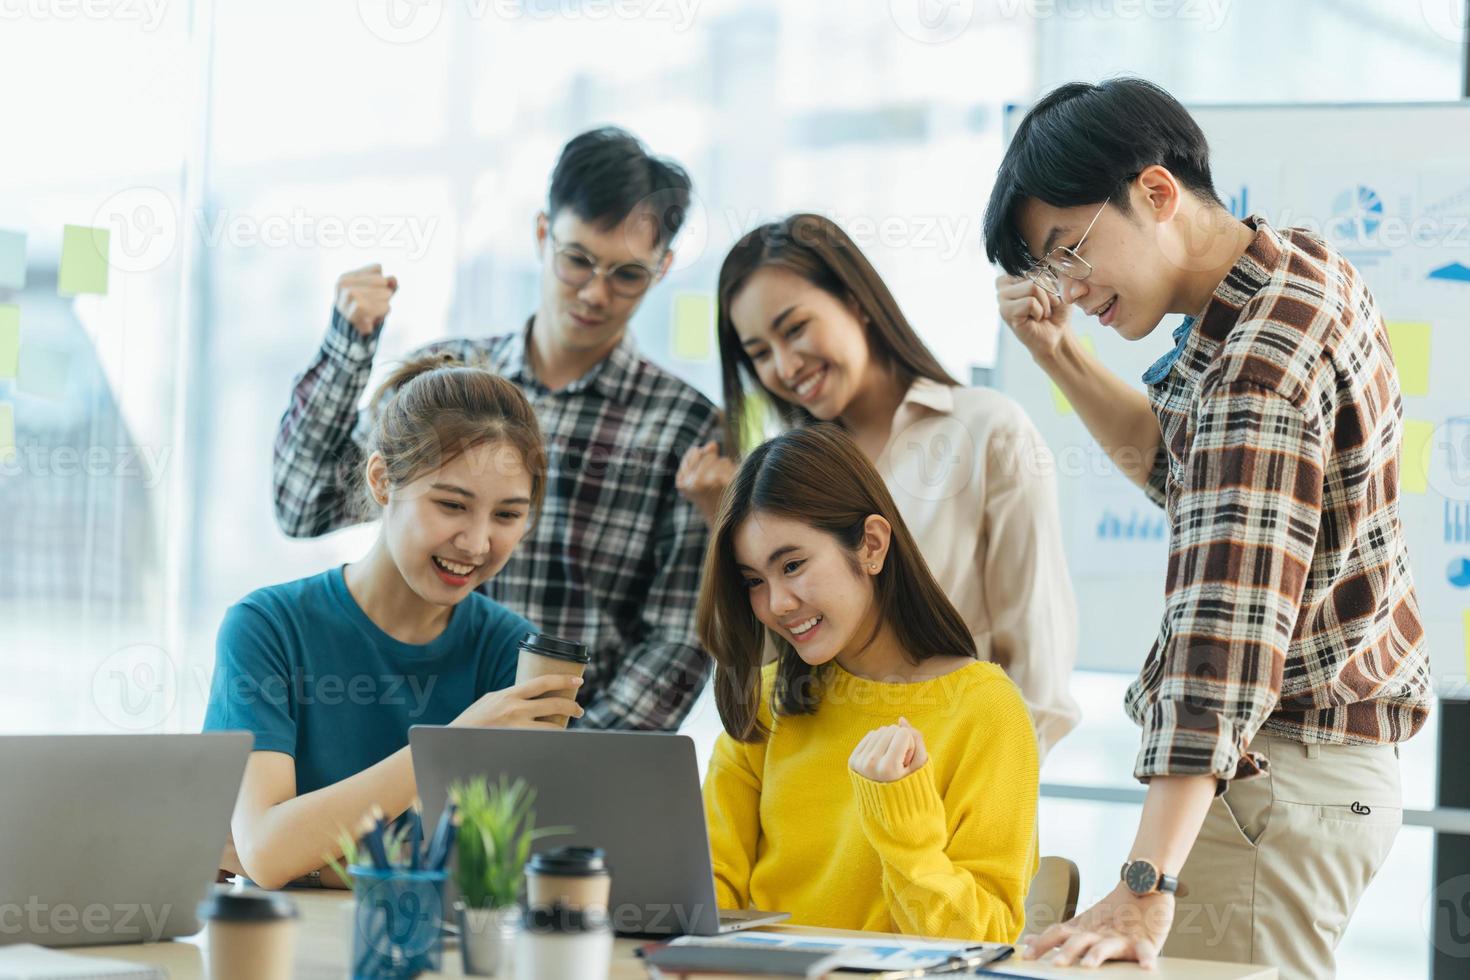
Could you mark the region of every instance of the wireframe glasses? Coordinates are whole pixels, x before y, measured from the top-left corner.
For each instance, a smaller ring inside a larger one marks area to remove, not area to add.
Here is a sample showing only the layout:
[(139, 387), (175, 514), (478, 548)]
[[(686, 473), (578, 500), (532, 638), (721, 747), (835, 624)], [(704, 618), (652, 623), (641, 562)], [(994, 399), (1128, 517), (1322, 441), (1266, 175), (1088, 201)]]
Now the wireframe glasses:
[(553, 270), (560, 280), (570, 286), (580, 289), (596, 276), (605, 276), (613, 293), (626, 298), (637, 298), (647, 291), (655, 276), (654, 270), (639, 262), (632, 262), (610, 267), (602, 266), (590, 255), (575, 245), (561, 245), (552, 235), (551, 239), (554, 249)]
[(1106, 200), (1094, 216), (1075, 247), (1056, 246), (1041, 260), (1034, 263), (1025, 273), (1026, 277), (1054, 297), (1062, 298), (1061, 275), (1076, 281), (1085, 281), (1091, 274), (1093, 267), (1078, 253), (1107, 204)]

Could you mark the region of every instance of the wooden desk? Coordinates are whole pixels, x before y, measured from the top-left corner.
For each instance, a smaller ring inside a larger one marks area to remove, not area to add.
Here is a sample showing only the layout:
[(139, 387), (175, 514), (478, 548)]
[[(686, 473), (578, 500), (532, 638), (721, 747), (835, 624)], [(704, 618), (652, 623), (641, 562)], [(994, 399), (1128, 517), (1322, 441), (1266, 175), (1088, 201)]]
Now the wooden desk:
[[(347, 976), (352, 899), (345, 892), (300, 890), (288, 893), (301, 910), (294, 980), (339, 980)], [(1273, 968), (1231, 965), (1189, 960), (1160, 960), (1156, 971), (1142, 971), (1133, 964), (1113, 963), (1096, 970), (1050, 968), (1044, 975), (1059, 978), (1102, 975), (1107, 980), (1148, 977), (1152, 980), (1275, 980), (1278, 972)], [(177, 942), (77, 948), (71, 951), (83, 955), (95, 955), (165, 967), (171, 980), (207, 980), (206, 932)], [(616, 943), (614, 965), (608, 980), (644, 980), (648, 974), (632, 953), (638, 941), (618, 939)], [(443, 973), (424, 976), (457, 978), (463, 976), (457, 946), (446, 945)], [(839, 931), (777, 926), (781, 930), (832, 936), (845, 934)], [(1006, 972), (1035, 974), (1040, 964), (1013, 964)], [(566, 978), (570, 980), (593, 980), (589, 978)]]

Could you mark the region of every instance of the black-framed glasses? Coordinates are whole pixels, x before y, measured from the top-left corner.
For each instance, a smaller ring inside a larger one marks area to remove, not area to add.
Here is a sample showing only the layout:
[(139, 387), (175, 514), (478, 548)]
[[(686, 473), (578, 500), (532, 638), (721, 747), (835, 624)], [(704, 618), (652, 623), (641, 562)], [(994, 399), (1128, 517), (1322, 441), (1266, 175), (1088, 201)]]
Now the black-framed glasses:
[(647, 291), (656, 276), (655, 270), (639, 262), (632, 262), (610, 267), (603, 266), (592, 256), (575, 245), (561, 245), (554, 236), (550, 236), (554, 251), (553, 258), (553, 270), (559, 279), (568, 285), (579, 289), (597, 276), (604, 277), (615, 294), (625, 298), (637, 298)]
[(1085, 281), (1091, 274), (1093, 267), (1078, 253), (1107, 204), (1106, 200), (1094, 216), (1075, 247), (1056, 246), (1042, 260), (1035, 262), (1024, 275), (1054, 297), (1062, 298), (1061, 276), (1065, 276), (1076, 281)]

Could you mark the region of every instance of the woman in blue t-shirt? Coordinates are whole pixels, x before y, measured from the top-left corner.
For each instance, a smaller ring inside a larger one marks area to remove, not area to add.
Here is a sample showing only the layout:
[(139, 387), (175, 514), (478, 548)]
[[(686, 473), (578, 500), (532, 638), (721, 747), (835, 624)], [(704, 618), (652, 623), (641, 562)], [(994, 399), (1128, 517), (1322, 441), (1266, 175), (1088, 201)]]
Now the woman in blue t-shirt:
[[(337, 839), (343, 828), (354, 828), (374, 804), (393, 818), (409, 809), (416, 794), (407, 730), (416, 723), (474, 727), (557, 727), (543, 717), (583, 714), (574, 699), (581, 680), (557, 676), (513, 687), (519, 639), (533, 626), (475, 590), (501, 570), (539, 512), (547, 482), (546, 452), (533, 408), (511, 382), (441, 354), (407, 363), (385, 382), (374, 400), (374, 423), (362, 472), (367, 506), (381, 513), (381, 531), (364, 558), (309, 578), (257, 590), (229, 610), (221, 627), (205, 730), (246, 729), (255, 735), (222, 866), (272, 889), (322, 868), (327, 855), (340, 855)], [(316, 487), (321, 473), (295, 474), (286, 487)], [(329, 871), (320, 880), (339, 885)]]

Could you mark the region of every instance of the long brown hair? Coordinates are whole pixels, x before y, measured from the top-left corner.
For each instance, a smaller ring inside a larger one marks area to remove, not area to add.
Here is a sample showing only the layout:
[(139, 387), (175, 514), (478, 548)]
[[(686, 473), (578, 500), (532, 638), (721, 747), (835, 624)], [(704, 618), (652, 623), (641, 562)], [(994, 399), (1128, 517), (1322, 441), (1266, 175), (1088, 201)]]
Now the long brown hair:
[[(748, 353), (744, 349), (730, 317), (730, 305), (755, 271), (766, 266), (782, 266), (843, 302), (853, 301), (867, 320), (866, 339), (873, 357), (890, 371), (905, 392), (920, 377), (949, 386), (959, 386), (911, 327), (890, 290), (857, 245), (835, 222), (818, 214), (798, 213), (751, 230), (734, 245), (721, 266), (717, 290), (717, 329), (721, 358), (726, 447), (737, 458), (747, 450), (742, 432), (747, 388), (763, 389)], [(816, 421), (804, 408), (766, 392), (788, 429)]]
[[(539, 516), (547, 484), (547, 454), (536, 414), (523, 393), (513, 383), (486, 370), (469, 366), (450, 352), (424, 354), (399, 366), (375, 393), (369, 409), (373, 424), (367, 452), (383, 456), (391, 486), (401, 487), (482, 444), (502, 443), (516, 449), (532, 479), (531, 521)], [(363, 479), (361, 506), (364, 516), (373, 517), (379, 509)]]
[(790, 430), (758, 446), (744, 460), (722, 500), (705, 559), (697, 616), (698, 637), (716, 662), (715, 699), (724, 728), (735, 740), (761, 742), (770, 734), (759, 718), (763, 644), (768, 633), (779, 654), (771, 702), (772, 715), (812, 714), (819, 708), (821, 669), (806, 665), (786, 639), (762, 626), (752, 608), (749, 591), (735, 555), (735, 536), (750, 514), (761, 512), (794, 520), (830, 535), (853, 556), (864, 539), (865, 523), (872, 514), (883, 517), (893, 528), (887, 561), (874, 578), (877, 618), (868, 643), (889, 623), (903, 652), (915, 663), (938, 655), (978, 656), (974, 640), (963, 619), (933, 577), (880, 475), (850, 437), (834, 424), (815, 424)]

